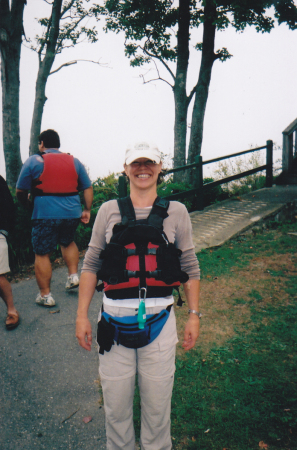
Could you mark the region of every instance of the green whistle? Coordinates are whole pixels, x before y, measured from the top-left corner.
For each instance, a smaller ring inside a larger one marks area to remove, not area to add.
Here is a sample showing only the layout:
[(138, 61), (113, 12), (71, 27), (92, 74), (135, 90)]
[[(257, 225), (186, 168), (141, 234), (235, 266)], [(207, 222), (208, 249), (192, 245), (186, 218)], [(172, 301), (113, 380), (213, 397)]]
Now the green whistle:
[[(145, 304), (146, 292), (146, 288), (141, 288), (139, 292), (139, 304), (137, 322), (138, 320), (138, 325), (139, 329), (144, 329), (144, 325), (146, 321), (146, 309)], [(141, 298), (141, 293), (142, 289), (144, 292), (144, 298)]]

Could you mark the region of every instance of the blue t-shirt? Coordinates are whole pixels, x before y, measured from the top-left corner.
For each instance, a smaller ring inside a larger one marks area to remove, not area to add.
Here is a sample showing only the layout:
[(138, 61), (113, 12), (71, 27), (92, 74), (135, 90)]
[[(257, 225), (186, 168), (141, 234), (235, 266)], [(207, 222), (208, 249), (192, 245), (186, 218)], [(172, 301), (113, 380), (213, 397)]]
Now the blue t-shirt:
[[(73, 196), (36, 196), (34, 200), (34, 207), (32, 217), (32, 219), (65, 219), (80, 218), (82, 213), (81, 205), (79, 195)], [(40, 176), (44, 167), (44, 160), (40, 155), (36, 154), (28, 158), (23, 165), (16, 185), (17, 189), (26, 190), (30, 190), (32, 187), (32, 182)], [(91, 187), (91, 181), (83, 164), (76, 158), (74, 158), (74, 163), (76, 171), (78, 175), (78, 190), (81, 191)], [(57, 150), (50, 149), (44, 153), (62, 153)]]

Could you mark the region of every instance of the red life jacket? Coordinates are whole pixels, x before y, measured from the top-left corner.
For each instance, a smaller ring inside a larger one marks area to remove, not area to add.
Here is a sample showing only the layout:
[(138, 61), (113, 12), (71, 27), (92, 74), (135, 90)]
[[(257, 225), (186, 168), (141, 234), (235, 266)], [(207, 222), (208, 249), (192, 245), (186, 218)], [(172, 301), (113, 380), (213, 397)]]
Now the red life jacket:
[[(104, 282), (104, 292), (108, 298), (117, 299), (138, 298), (140, 289), (144, 287), (147, 289), (147, 298), (168, 296), (172, 294), (172, 290), (188, 280), (188, 275), (181, 270), (179, 258), (182, 252), (169, 242), (163, 230), (163, 220), (168, 217), (167, 210), (169, 206), (169, 201), (158, 197), (157, 198), (147, 219), (143, 220), (136, 220), (135, 212), (130, 197), (122, 199), (117, 199), (122, 218), (122, 222), (114, 226), (110, 242), (99, 256), (104, 261), (96, 276)], [(103, 289), (102, 284), (97, 290)]]
[(33, 196), (40, 196), (49, 195), (54, 196), (70, 196), (78, 194), (78, 175), (76, 171), (73, 156), (65, 153), (42, 153), (42, 157), (44, 161), (44, 169), (40, 176), (33, 182)]

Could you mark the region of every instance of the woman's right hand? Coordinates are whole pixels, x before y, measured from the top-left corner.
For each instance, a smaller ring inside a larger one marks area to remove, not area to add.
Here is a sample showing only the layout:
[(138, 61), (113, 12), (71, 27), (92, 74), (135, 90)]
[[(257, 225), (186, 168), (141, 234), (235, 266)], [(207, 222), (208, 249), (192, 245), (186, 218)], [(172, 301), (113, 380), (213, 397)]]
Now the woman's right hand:
[(79, 345), (83, 348), (89, 351), (91, 351), (92, 339), (92, 328), (90, 322), (88, 318), (83, 318), (78, 316), (76, 320), (76, 337), (78, 340)]

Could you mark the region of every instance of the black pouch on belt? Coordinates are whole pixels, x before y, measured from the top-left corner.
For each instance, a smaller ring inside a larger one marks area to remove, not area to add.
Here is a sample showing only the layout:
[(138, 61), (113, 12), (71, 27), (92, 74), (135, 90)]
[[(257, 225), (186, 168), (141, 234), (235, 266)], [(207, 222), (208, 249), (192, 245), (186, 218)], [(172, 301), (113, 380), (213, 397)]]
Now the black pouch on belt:
[(99, 346), (99, 353), (103, 355), (105, 351), (109, 352), (111, 348), (114, 343), (115, 327), (109, 323), (107, 321), (104, 316), (102, 316), (100, 322), (98, 322), (97, 333), (97, 342)]

